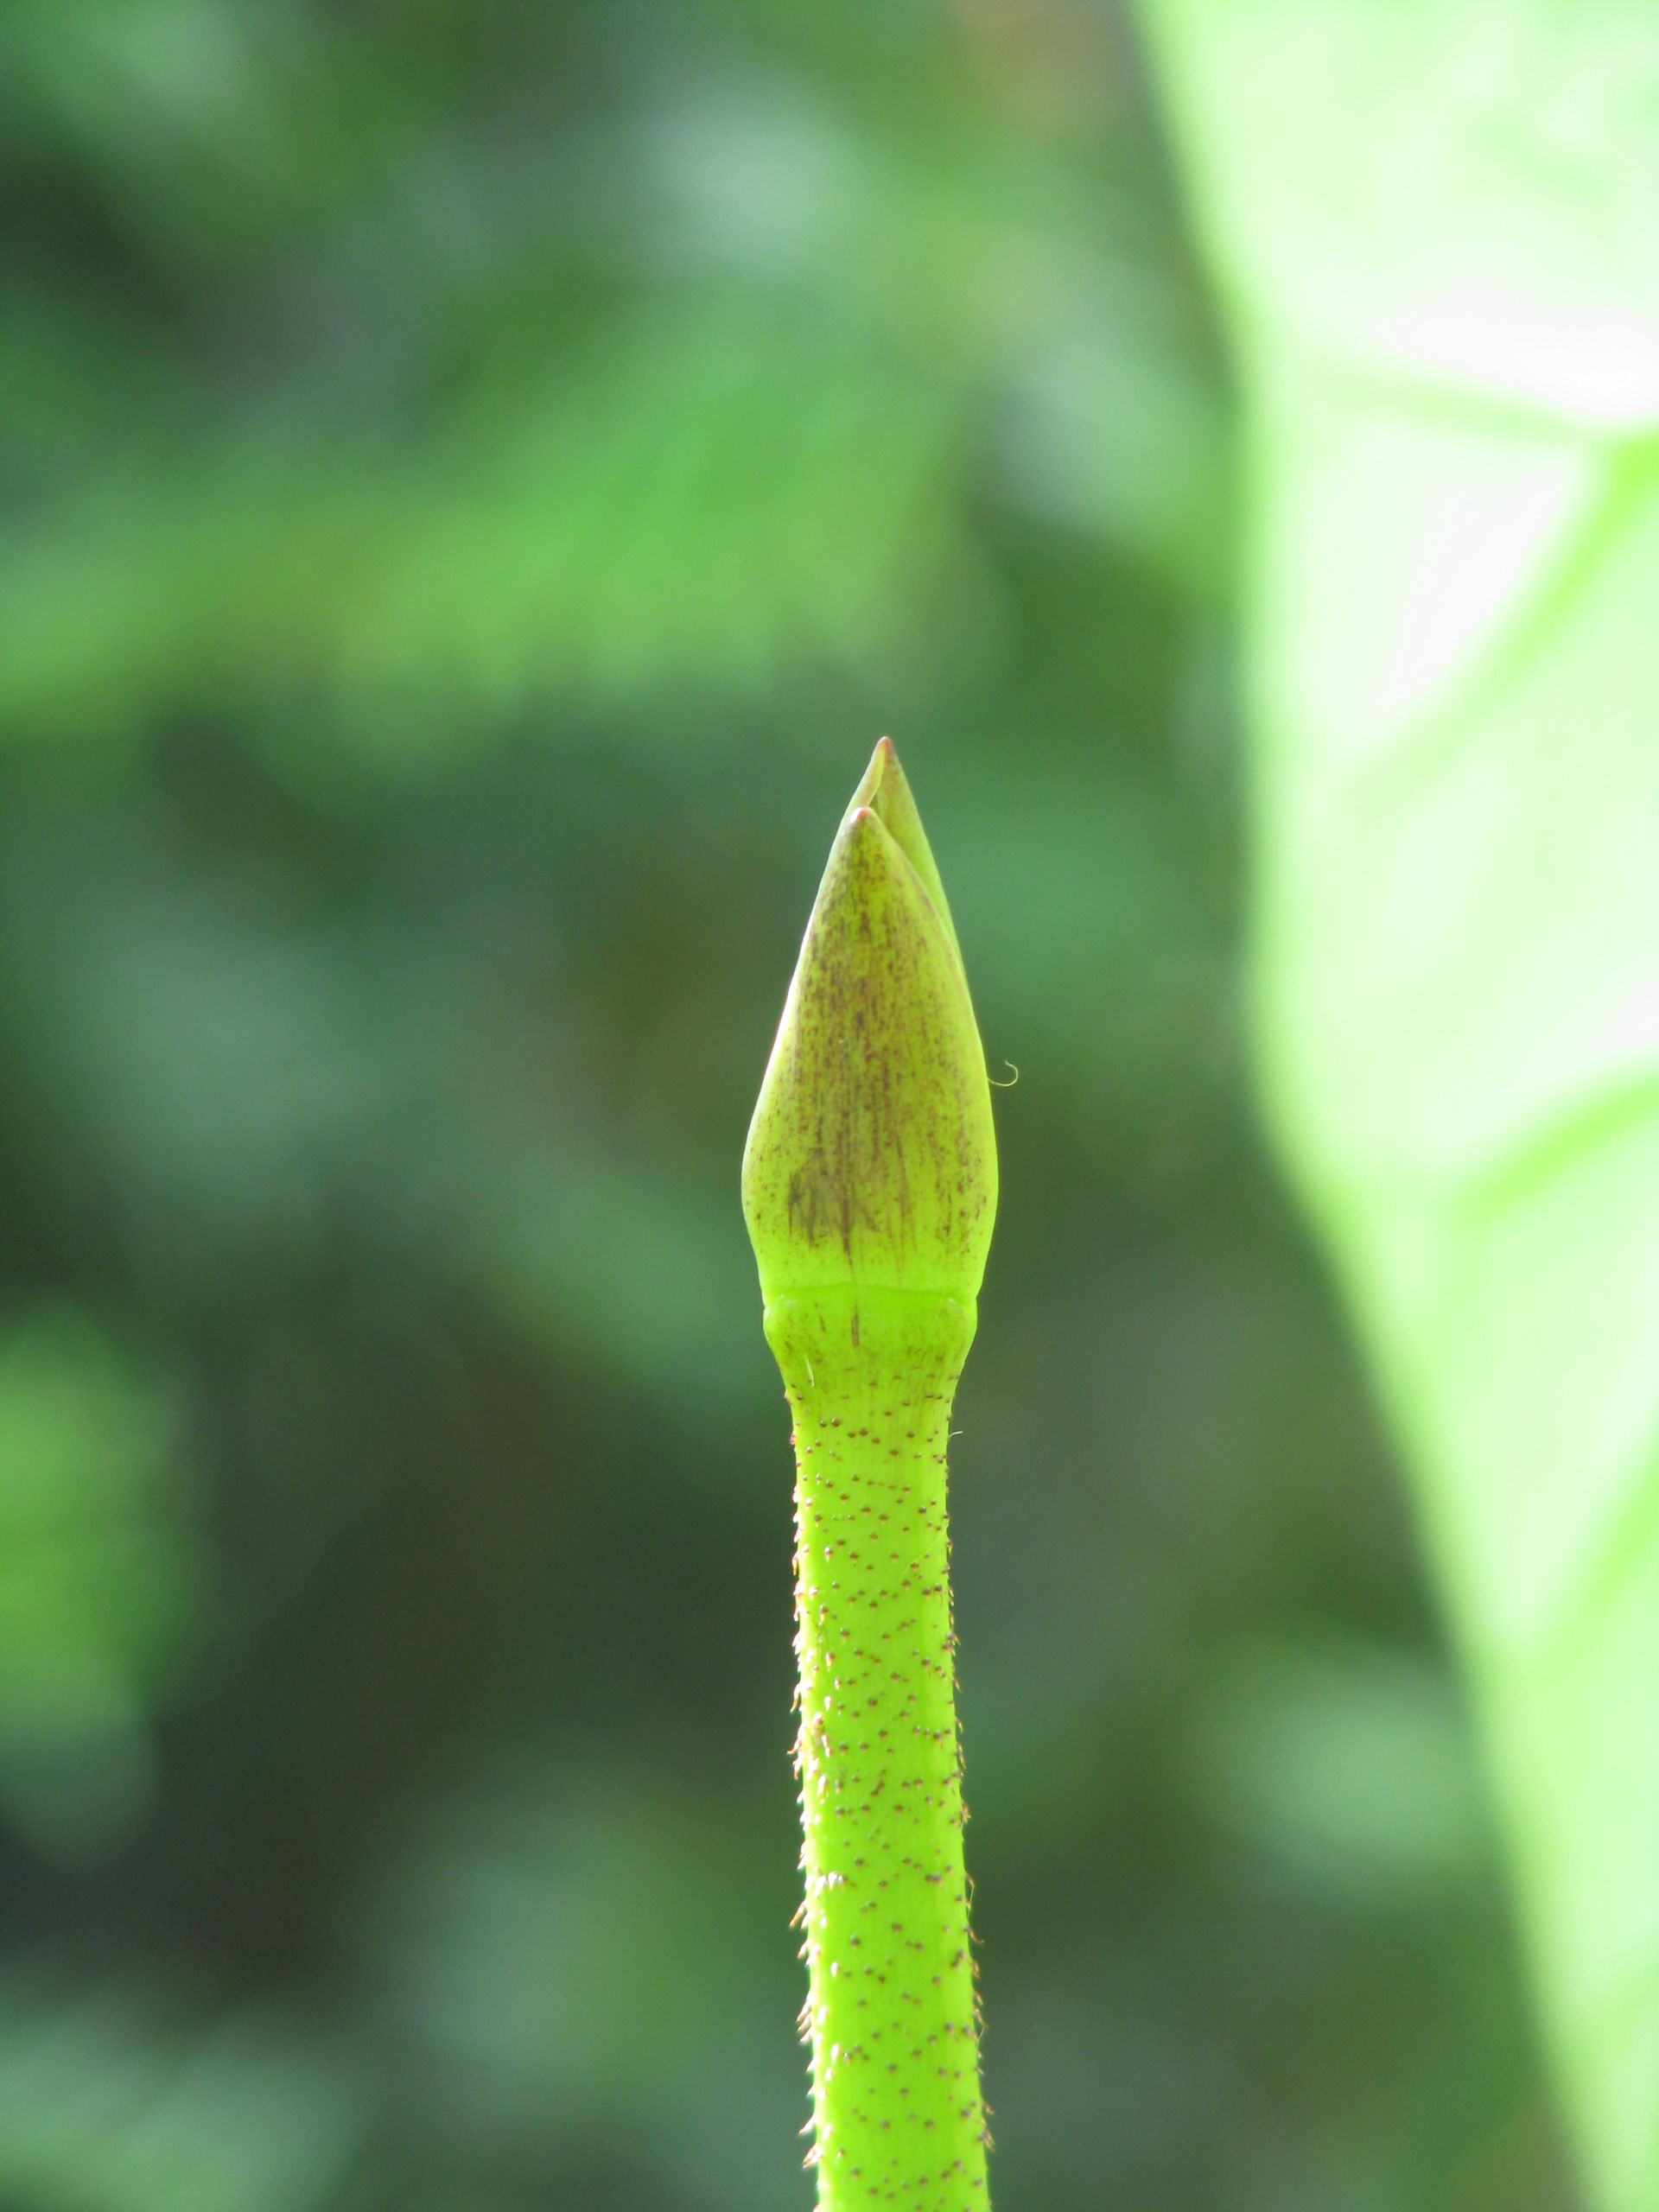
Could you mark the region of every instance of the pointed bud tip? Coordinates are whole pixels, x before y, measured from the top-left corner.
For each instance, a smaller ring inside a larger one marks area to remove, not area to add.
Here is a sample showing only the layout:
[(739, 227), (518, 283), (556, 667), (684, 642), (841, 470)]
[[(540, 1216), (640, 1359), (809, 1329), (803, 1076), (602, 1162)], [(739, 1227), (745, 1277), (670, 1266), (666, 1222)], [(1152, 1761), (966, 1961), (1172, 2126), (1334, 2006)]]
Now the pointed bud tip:
[(861, 808), (874, 811), (915, 871), (922, 887), (936, 912), (958, 967), (963, 965), (960, 947), (939, 874), (912, 793), (891, 738), (884, 736), (878, 741), (870, 761), (849, 803), (849, 814)]
[(891, 739), (885, 735), (877, 741), (870, 760), (849, 803), (849, 810), (862, 804), (871, 804), (885, 781), (892, 775), (902, 776), (895, 748)]

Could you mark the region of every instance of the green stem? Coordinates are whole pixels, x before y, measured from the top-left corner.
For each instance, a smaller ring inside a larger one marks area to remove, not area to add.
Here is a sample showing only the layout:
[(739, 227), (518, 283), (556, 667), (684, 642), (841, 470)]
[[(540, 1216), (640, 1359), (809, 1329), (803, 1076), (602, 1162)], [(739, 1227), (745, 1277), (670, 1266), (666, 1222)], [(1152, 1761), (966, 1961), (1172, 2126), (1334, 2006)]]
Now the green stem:
[(929, 1293), (842, 1285), (772, 1302), (766, 1324), (794, 1415), (797, 1461), (797, 1603), (808, 2005), (820, 2212), (985, 2212), (987, 2138), (978, 2072), (976, 2006), (969, 1934), (946, 1510), (946, 1448), (953, 1395), (975, 1328), (974, 1306)]

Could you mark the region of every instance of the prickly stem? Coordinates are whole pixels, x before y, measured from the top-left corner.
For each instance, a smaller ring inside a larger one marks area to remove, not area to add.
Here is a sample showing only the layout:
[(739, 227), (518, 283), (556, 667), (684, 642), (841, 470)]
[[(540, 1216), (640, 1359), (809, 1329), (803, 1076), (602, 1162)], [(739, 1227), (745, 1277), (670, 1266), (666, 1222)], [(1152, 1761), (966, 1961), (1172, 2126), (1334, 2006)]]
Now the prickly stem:
[(913, 801), (885, 740), (842, 822), (809, 928), (745, 1154), (744, 1199), (766, 1296), (766, 1325), (793, 1415), (797, 1467), (796, 1607), (807, 2003), (802, 2022), (811, 2052), (815, 2164), (822, 2212), (984, 2212), (988, 2138), (979, 2077), (977, 2007), (969, 1937), (949, 1562), (945, 1459), (952, 1398), (970, 1342), (995, 1201), (995, 1157), (984, 1065), (957, 947)]

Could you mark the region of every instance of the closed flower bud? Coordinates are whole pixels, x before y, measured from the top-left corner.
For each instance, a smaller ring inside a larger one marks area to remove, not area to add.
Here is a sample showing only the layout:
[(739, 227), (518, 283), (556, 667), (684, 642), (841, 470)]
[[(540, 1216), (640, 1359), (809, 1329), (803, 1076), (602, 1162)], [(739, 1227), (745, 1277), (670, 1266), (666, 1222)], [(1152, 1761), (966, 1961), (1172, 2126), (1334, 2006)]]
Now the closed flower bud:
[(943, 889), (912, 798), (889, 742), (883, 739), (836, 836), (809, 924), (749, 1134), (742, 1175), (743, 1204), (766, 1302), (834, 1286), (932, 1294), (972, 1306), (982, 1279), (994, 1221), (998, 1179), (985, 1059)]

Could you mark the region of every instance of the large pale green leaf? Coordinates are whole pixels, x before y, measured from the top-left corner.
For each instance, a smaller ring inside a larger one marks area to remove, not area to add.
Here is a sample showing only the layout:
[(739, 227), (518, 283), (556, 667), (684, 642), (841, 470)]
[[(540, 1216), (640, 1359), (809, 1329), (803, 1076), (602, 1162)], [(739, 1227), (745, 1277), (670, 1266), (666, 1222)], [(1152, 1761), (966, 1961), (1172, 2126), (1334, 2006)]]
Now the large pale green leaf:
[(1147, 0), (1200, 223), (1229, 302), (1250, 409), (1249, 607), (1257, 831), (1255, 985), (1263, 1087), (1281, 1149), (1333, 1249), (1402, 1441), (1488, 1742), (1546, 2021), (1595, 2203), (1611, 2212), (1659, 2208), (1659, 10), (1629, 0)]

